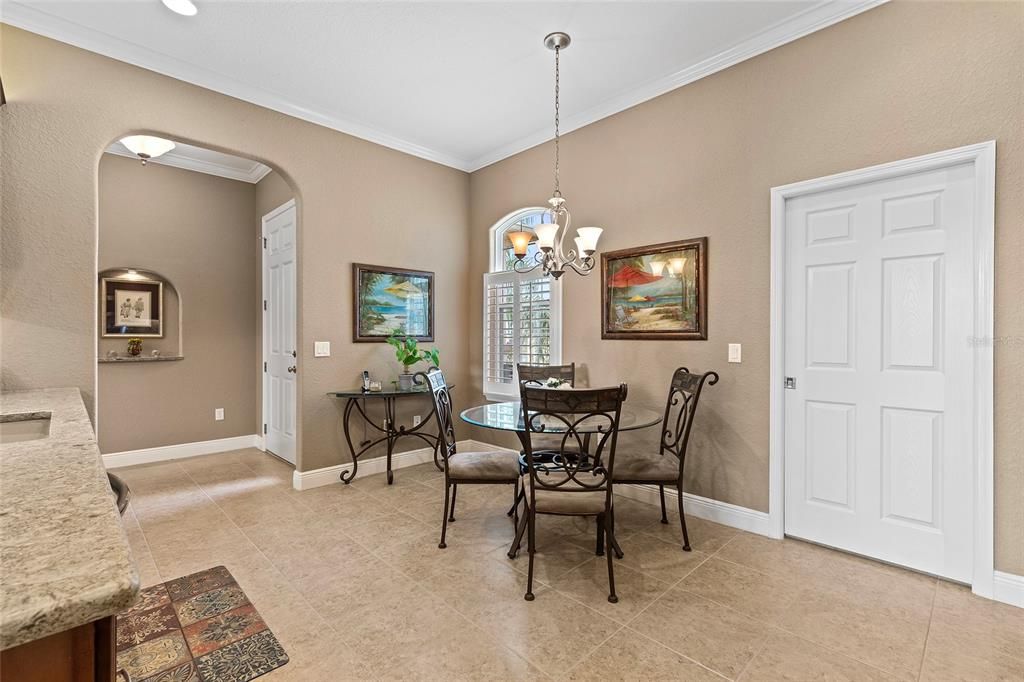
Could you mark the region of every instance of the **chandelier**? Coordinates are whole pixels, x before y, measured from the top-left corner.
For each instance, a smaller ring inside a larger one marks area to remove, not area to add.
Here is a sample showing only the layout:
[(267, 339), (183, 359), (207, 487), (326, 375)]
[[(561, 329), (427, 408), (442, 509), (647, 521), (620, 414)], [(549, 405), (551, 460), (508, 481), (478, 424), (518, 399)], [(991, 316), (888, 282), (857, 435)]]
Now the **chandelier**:
[[(535, 227), (535, 233), (521, 231), (508, 233), (517, 260), (514, 266), (516, 272), (529, 272), (538, 268), (557, 280), (568, 268), (585, 277), (594, 268), (596, 261), (594, 255), (603, 228), (597, 227), (582, 227), (577, 229), (574, 241), (576, 246), (566, 251), (564, 247), (565, 236), (570, 232), (571, 217), (559, 187), (559, 105), (560, 83), (560, 52), (569, 46), (571, 39), (567, 33), (556, 32), (545, 36), (544, 45), (555, 52), (554, 127), (555, 162), (554, 167), (554, 191), (548, 202), (550, 208), (544, 212), (543, 222)], [(539, 251), (530, 260), (526, 259), (528, 246), (535, 237)]]

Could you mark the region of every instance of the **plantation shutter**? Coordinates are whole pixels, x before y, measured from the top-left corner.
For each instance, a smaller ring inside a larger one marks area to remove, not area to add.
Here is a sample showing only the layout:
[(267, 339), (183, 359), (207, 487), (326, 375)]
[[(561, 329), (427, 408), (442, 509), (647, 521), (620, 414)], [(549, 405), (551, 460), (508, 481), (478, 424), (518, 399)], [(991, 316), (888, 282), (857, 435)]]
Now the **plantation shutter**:
[(516, 363), (535, 364), (560, 364), (560, 284), (540, 273), (523, 275), (512, 272), (487, 273), (484, 278), (484, 392), (489, 396), (513, 399), (518, 397), (515, 369)]

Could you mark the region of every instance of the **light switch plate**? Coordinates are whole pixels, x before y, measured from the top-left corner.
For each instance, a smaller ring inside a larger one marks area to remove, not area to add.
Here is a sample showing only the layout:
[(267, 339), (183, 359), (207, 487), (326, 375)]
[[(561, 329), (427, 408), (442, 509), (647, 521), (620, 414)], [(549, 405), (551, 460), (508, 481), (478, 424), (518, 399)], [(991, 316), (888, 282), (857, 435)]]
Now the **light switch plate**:
[(728, 363), (741, 363), (741, 344), (735, 343), (730, 343), (728, 346)]
[(314, 357), (329, 357), (331, 354), (330, 345), (330, 341), (314, 341)]
[(222, 408), (216, 408), (215, 411), (215, 420), (218, 421), (223, 421), (224, 419), (224, 409)]

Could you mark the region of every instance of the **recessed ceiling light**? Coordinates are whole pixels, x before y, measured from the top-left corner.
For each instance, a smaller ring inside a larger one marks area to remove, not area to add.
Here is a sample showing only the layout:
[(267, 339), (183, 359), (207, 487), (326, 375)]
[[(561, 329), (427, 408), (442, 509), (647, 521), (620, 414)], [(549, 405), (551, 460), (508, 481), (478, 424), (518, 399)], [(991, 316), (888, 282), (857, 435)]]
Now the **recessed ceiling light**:
[(164, 5), (173, 12), (186, 16), (193, 16), (197, 14), (197, 8), (191, 0), (161, 0)]

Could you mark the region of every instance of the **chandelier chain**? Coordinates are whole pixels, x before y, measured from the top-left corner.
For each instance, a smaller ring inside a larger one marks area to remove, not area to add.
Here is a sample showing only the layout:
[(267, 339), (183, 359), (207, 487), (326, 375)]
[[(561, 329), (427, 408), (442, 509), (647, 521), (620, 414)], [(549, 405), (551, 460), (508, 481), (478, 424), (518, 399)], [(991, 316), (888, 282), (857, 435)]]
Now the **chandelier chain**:
[(561, 195), (559, 184), (560, 156), (559, 140), (560, 142), (559, 126), (560, 122), (559, 115), (560, 73), (560, 47), (555, 46), (555, 94), (554, 98), (555, 114), (554, 122), (555, 126), (555, 160), (554, 191), (553, 196), (560, 197)]

